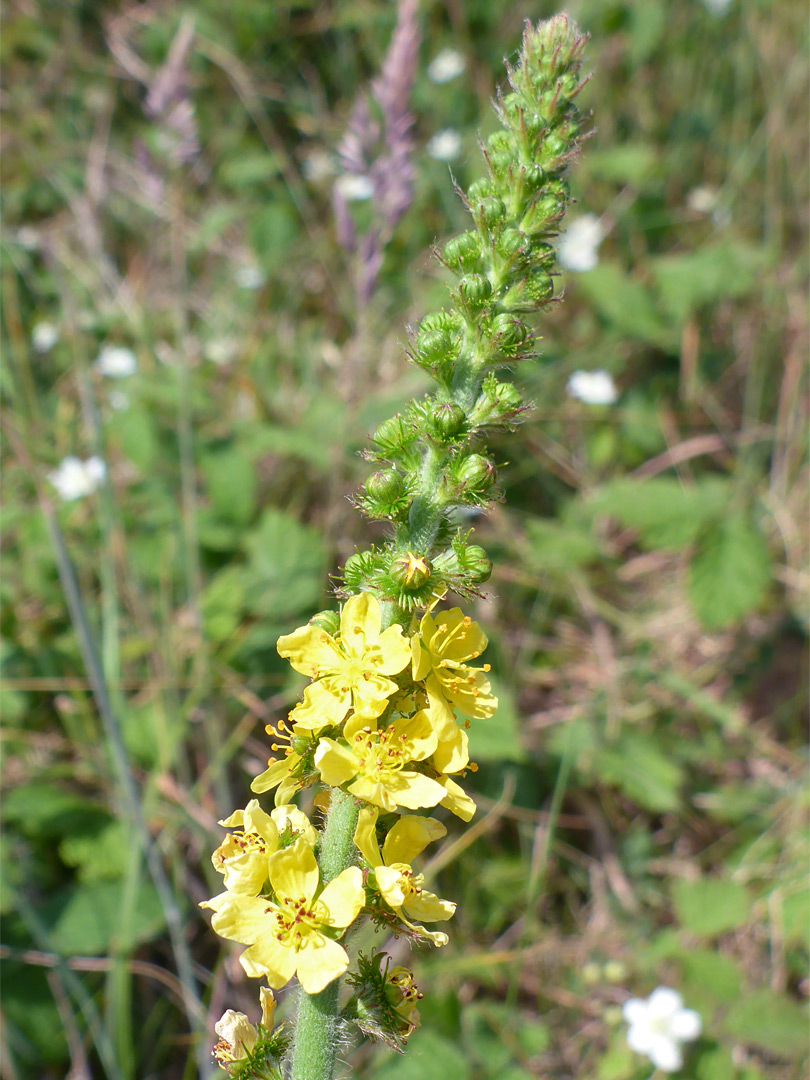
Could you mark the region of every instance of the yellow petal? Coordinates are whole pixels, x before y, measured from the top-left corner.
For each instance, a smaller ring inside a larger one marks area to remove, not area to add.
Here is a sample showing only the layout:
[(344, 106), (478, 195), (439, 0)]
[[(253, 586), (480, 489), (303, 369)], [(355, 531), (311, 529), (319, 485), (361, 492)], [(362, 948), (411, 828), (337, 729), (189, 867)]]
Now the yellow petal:
[(440, 741), (432, 758), (432, 763), (439, 773), (457, 773), (466, 767), (469, 761), (468, 742), (468, 736), (464, 729), (455, 727), (452, 737)]
[(411, 809), (418, 809), (424, 807), (431, 807), (437, 805), (445, 794), (445, 788), (436, 781), (419, 773), (405, 770), (386, 778), (385, 785), (396, 804)]
[(380, 635), (381, 619), (381, 609), (377, 598), (366, 592), (361, 592), (348, 600), (342, 608), (340, 623), (340, 641), (345, 651), (350, 655), (361, 656), (369, 647), (377, 644)]
[(439, 614), (436, 618), (436, 631), (431, 640), (431, 652), (443, 659), (455, 660), (461, 662), (478, 657), (485, 649), (488, 642), (480, 626), (467, 616), (458, 607)]
[[(404, 815), (396, 822), (387, 834), (383, 847), (383, 857), (386, 864), (399, 863), (411, 864), (429, 843), (446, 835), (446, 827), (435, 818), (412, 815)], [(361, 810), (361, 815), (370, 812)]]
[(475, 803), (464, 791), (461, 787), (447, 776), (442, 776), (439, 781), (443, 789), (447, 792), (446, 797), (441, 800), (441, 805), (463, 820), (468, 822), (474, 815), (477, 808)]
[(430, 654), (423, 646), (418, 636), (414, 635), (411, 640), (412, 664), (412, 675), (415, 681), (423, 680), (427, 676), (431, 669), (431, 661)]
[(273, 1026), (273, 1022), (276, 1005), (275, 997), (272, 991), (268, 988), (263, 986), (260, 990), (261, 1022), (266, 1031), (270, 1031)]
[(314, 756), (314, 764), (319, 769), (323, 782), (329, 786), (339, 786), (357, 774), (359, 767), (359, 762), (351, 751), (329, 738), (321, 738)]
[(240, 962), (248, 977), (265, 978), (272, 989), (279, 989), (286, 985), (294, 975), (296, 966), (296, 950), (291, 946), (284, 945), (270, 934), (266, 934), (263, 938), (240, 955)]
[(388, 905), (396, 910), (400, 908), (405, 901), (406, 893), (403, 887), (402, 875), (400, 870), (392, 867), (380, 866), (375, 869), (375, 877), (379, 891)]
[(297, 839), (294, 844), (280, 852), (271, 860), (269, 870), (270, 882), (277, 896), (281, 898), (297, 898), (302, 897), (309, 901), (313, 898), (320, 881), (320, 875), (315, 857), (311, 848), (303, 839)]
[(223, 820), (219, 820), (218, 824), (226, 828), (242, 828), (243, 824), (243, 817), (244, 811), (240, 809), (237, 809), (227, 818)]
[(243, 819), (245, 832), (254, 832), (260, 836), (271, 850), (278, 845), (278, 829), (271, 817), (262, 810), (257, 800), (253, 799), (245, 807)]
[(233, 1060), (239, 1060), (244, 1058), (254, 1049), (258, 1035), (256, 1028), (249, 1022), (247, 1016), (243, 1013), (228, 1009), (214, 1027), (215, 1033), (228, 1044)]
[(394, 624), (386, 629), (380, 636), (378, 644), (382, 659), (378, 670), (384, 675), (394, 675), (400, 673), (408, 664), (411, 660), (411, 646), (409, 641), (403, 634), (401, 626)]
[(303, 989), (307, 994), (317, 994), (346, 971), (349, 965), (349, 959), (347, 953), (339, 943), (313, 932), (304, 939), (304, 946), (296, 954), (296, 973)]
[(391, 725), (397, 738), (404, 736), (410, 758), (415, 761), (424, 760), (434, 752), (438, 743), (438, 738), (426, 710), (421, 710), (409, 718), (400, 718)]
[(364, 677), (353, 683), (353, 702), (356, 713), (367, 718), (376, 718), (384, 712), (388, 704), (388, 699), (399, 689), (396, 683), (384, 676), (368, 672)]
[(282, 780), (288, 776), (289, 770), (288, 758), (271, 760), (267, 769), (253, 780), (251, 784), (251, 790), (257, 793), (262, 793), (267, 791), (278, 785)]
[(277, 652), (284, 658), (288, 659), (292, 667), (297, 671), (313, 678), (318, 678), (326, 672), (332, 670), (341, 663), (342, 659), (340, 651), (334, 639), (321, 627), (307, 625), (279, 638), (277, 644)]
[(318, 899), (319, 903), (325, 907), (328, 913), (327, 924), (339, 928), (345, 928), (352, 923), (365, 903), (365, 891), (363, 885), (362, 871), (356, 866), (348, 868), (328, 883)]
[(354, 841), (368, 865), (372, 867), (379, 866), (382, 862), (376, 835), (376, 824), (379, 814), (379, 810), (369, 807), (362, 807), (359, 812), (357, 825), (354, 835)]
[(300, 836), (311, 846), (315, 845), (317, 838), (316, 832), (306, 815), (296, 807), (286, 805), (277, 807), (273, 810), (270, 816), (278, 831), (279, 835), (283, 835), (288, 828), (294, 834)]
[(327, 727), (340, 725), (351, 704), (351, 692), (335, 693), (332, 679), (324, 679), (313, 683), (305, 688), (303, 699), (289, 714), (289, 719), (297, 730), (317, 733)]
[(251, 944), (266, 935), (270, 924), (267, 912), (268, 902), (263, 898), (228, 892), (223, 902), (220, 896), (208, 902), (208, 907), (214, 907), (215, 913), (212, 919), (212, 929), (222, 937), (245, 944)]
[(440, 899), (433, 894), (423, 890), (419, 896), (405, 902), (403, 906), (405, 911), (410, 917), (426, 921), (445, 921), (453, 916), (457, 904)]

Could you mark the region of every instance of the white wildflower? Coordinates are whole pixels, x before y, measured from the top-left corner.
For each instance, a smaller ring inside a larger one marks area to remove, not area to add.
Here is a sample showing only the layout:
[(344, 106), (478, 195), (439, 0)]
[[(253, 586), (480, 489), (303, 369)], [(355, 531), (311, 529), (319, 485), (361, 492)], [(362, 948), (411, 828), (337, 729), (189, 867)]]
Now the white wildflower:
[(569, 395), (587, 404), (594, 405), (609, 405), (615, 403), (619, 396), (617, 388), (611, 375), (603, 370), (588, 371), (578, 370), (570, 376), (566, 388)]
[(451, 161), (458, 157), (461, 150), (462, 141), (459, 133), (453, 129), (446, 129), (437, 133), (428, 141), (426, 149), (429, 155), (438, 161)]
[(111, 408), (115, 411), (124, 411), (129, 408), (130, 401), (129, 397), (125, 392), (118, 390), (111, 390), (108, 395), (108, 402)]
[(703, 0), (704, 5), (711, 14), (718, 17), (724, 15), (728, 10), (731, 5), (731, 0)]
[(232, 337), (227, 336), (208, 340), (203, 347), (203, 356), (209, 361), (217, 365), (223, 365), (229, 363), (234, 357), (238, 350), (238, 341)]
[(54, 324), (47, 322), (39, 322), (33, 326), (31, 336), (31, 343), (34, 350), (38, 353), (44, 353), (49, 351), (58, 342), (60, 335), (59, 328)]
[(95, 363), (95, 369), (102, 375), (112, 378), (121, 378), (133, 375), (137, 370), (137, 359), (135, 354), (131, 349), (120, 346), (103, 346)]
[(262, 270), (254, 264), (246, 264), (237, 269), (234, 276), (236, 283), (239, 287), (251, 290), (255, 290), (260, 288), (266, 283), (266, 276)]
[(700, 1034), (702, 1027), (701, 1017), (696, 1011), (684, 1008), (681, 995), (676, 991), (666, 987), (657, 987), (647, 999), (630, 999), (623, 1005), (623, 1016), (629, 1026), (627, 1041), (632, 1050), (649, 1058), (655, 1067), (665, 1072), (679, 1071), (683, 1064), (681, 1044), (695, 1040)]
[(372, 195), (374, 190), (372, 180), (367, 176), (354, 173), (344, 173), (335, 181), (335, 188), (346, 201), (361, 201), (369, 199)]
[(17, 242), (24, 250), (31, 251), (37, 250), (40, 246), (40, 235), (37, 229), (32, 226), (22, 226), (18, 231), (16, 237)]
[(69, 456), (62, 461), (57, 469), (48, 474), (48, 478), (63, 500), (70, 501), (89, 495), (96, 491), (103, 481), (106, 471), (105, 462), (95, 455), (84, 461), (74, 456)]
[(428, 66), (427, 73), (430, 80), (439, 84), (448, 82), (459, 76), (465, 70), (466, 61), (463, 55), (457, 51), (449, 48), (441, 51)]
[(334, 156), (321, 148), (316, 147), (303, 159), (302, 168), (305, 177), (313, 183), (317, 183), (334, 175), (337, 170), (337, 162)]
[(564, 268), (575, 271), (585, 271), (593, 269), (598, 264), (598, 248), (606, 233), (600, 219), (592, 214), (585, 214), (573, 220), (560, 237), (557, 244), (559, 262)]

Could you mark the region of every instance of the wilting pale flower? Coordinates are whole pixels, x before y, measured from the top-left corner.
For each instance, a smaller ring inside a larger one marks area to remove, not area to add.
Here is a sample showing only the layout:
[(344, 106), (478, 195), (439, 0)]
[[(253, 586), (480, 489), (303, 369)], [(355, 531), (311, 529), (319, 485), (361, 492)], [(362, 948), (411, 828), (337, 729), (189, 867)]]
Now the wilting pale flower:
[(237, 285), (242, 288), (253, 290), (261, 288), (264, 284), (266, 280), (266, 276), (262, 270), (257, 266), (253, 264), (246, 264), (237, 269), (234, 276)]
[(443, 49), (434, 59), (427, 68), (428, 77), (435, 83), (443, 83), (448, 82), (457, 77), (465, 70), (466, 60), (458, 51), (451, 49)]
[(71, 501), (94, 493), (103, 481), (106, 471), (105, 463), (101, 458), (94, 456), (84, 461), (74, 456), (69, 456), (62, 461), (57, 470), (50, 472), (48, 478), (64, 501)]
[(680, 1044), (695, 1040), (700, 1034), (702, 1027), (701, 1017), (696, 1011), (684, 1008), (681, 995), (676, 991), (666, 987), (657, 987), (647, 999), (630, 999), (623, 1005), (623, 1015), (629, 1026), (627, 1041), (631, 1049), (648, 1057), (655, 1067), (665, 1072), (674, 1072), (680, 1069), (684, 1063)]
[[(213, 1051), (215, 1058), (223, 1069), (227, 1069), (230, 1065), (244, 1060), (253, 1052), (259, 1037), (258, 1029), (250, 1022), (245, 1014), (228, 1009), (215, 1025), (215, 1032), (220, 1038)], [(266, 1034), (272, 1030), (276, 1002), (271, 989), (261, 986), (260, 991), (261, 1019), (260, 1023)]]
[(438, 161), (450, 161), (458, 157), (461, 150), (462, 139), (459, 133), (452, 129), (446, 129), (437, 133), (428, 141), (426, 149), (429, 155)]
[(598, 248), (605, 235), (605, 230), (599, 218), (592, 214), (586, 214), (573, 220), (561, 235), (558, 242), (558, 256), (560, 264), (567, 269), (575, 271), (586, 271), (594, 268), (598, 262)]
[(37, 353), (44, 353), (49, 351), (56, 343), (59, 339), (60, 333), (59, 328), (53, 324), (48, 322), (40, 322), (35, 324), (32, 330), (31, 339), (32, 346)]
[(568, 395), (591, 405), (609, 405), (615, 403), (618, 397), (618, 391), (611, 375), (604, 370), (588, 371), (579, 371), (573, 373), (569, 379), (566, 387)]
[(305, 177), (312, 182), (316, 183), (334, 175), (337, 170), (337, 162), (334, 156), (323, 149), (316, 147), (303, 159), (302, 168)]
[(367, 176), (354, 173), (344, 173), (335, 181), (335, 187), (339, 194), (347, 201), (361, 201), (369, 199), (373, 195), (374, 188), (371, 179)]
[(137, 359), (134, 352), (129, 348), (118, 346), (104, 346), (95, 362), (95, 369), (102, 375), (113, 378), (129, 377), (137, 371)]

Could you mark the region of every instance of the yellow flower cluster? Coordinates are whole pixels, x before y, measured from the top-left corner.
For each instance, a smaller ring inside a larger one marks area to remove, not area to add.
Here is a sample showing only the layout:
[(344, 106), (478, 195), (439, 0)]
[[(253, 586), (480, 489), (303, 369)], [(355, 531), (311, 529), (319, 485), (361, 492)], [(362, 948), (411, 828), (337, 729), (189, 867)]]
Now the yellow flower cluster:
[[(278, 639), (278, 652), (311, 680), (300, 703), (271, 731), (285, 749), (251, 785), (256, 794), (275, 789), (276, 808), (268, 816), (255, 799), (220, 824), (231, 830), (212, 858), (224, 881), (224, 891), (203, 905), (214, 910), (212, 926), (222, 936), (249, 946), (240, 958), (247, 975), (263, 977), (276, 990), (296, 974), (306, 993), (318, 993), (347, 970), (349, 959), (339, 939), (362, 910), (390, 929), (442, 945), (448, 937), (421, 924), (449, 920), (456, 906), (427, 891), (411, 864), (430, 842), (446, 834), (444, 826), (434, 818), (402, 812), (442, 806), (466, 821), (474, 815), (475, 804), (454, 778), (470, 767), (466, 729), (470, 720), (491, 716), (497, 706), (484, 668), (468, 664), (484, 651), (488, 641), (478, 626), (458, 609), (424, 616), (407, 633), (397, 624), (383, 630), (381, 606), (374, 596), (363, 592), (344, 603), (335, 635), (312, 623)], [(323, 886), (314, 852), (319, 837), (304, 814), (289, 803), (298, 790), (320, 780), (326, 786), (343, 788), (361, 804), (354, 840), (360, 861)]]

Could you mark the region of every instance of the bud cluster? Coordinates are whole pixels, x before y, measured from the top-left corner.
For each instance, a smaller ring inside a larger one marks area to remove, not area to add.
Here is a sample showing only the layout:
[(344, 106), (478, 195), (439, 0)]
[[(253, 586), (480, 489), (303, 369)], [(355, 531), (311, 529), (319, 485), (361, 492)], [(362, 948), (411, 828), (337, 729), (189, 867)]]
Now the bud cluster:
[(587, 80), (580, 78), (580, 59), (586, 40), (564, 14), (534, 27), (527, 25), (518, 64), (508, 68), (510, 91), (499, 96), (495, 108), (502, 127), (481, 145), (488, 174), (472, 183), (463, 195), (473, 226), (444, 244), (439, 257), (457, 279), (451, 290), (452, 306), (426, 314), (412, 332), (407, 357), (436, 380), (436, 390), (377, 427), (366, 455), (379, 466), (358, 494), (356, 504), (369, 518), (387, 521), (393, 529), (384, 547), (354, 554), (345, 566), (342, 595), (365, 589), (409, 612), (452, 590), (463, 596), (472, 595), (489, 574), (489, 563), (479, 548), (470, 547), (453, 522), (458, 508), (479, 508), (499, 497), (496, 464), (487, 454), (484, 439), (487, 431), (513, 429), (529, 409), (514, 384), (497, 373), (535, 355), (535, 333), (522, 317), (553, 302), (556, 253), (552, 243), (571, 197), (564, 175), (581, 142), (581, 118), (574, 101)]

